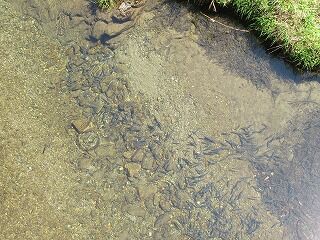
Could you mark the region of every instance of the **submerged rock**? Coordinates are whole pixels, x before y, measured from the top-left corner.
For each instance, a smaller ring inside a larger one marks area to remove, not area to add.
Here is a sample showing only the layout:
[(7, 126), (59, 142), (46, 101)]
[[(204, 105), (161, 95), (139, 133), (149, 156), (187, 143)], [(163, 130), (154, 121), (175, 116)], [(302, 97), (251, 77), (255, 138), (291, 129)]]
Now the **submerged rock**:
[(128, 177), (137, 177), (139, 174), (141, 169), (141, 165), (137, 163), (127, 163), (126, 165), (125, 163), (125, 168), (127, 172)]
[(79, 147), (79, 148), (86, 151), (95, 149), (99, 144), (100, 139), (99, 138), (98, 134), (94, 132), (86, 132), (88, 133), (83, 133), (78, 135), (78, 138), (77, 143)]
[(137, 150), (132, 156), (131, 159), (133, 162), (137, 162), (138, 163), (142, 162), (143, 159), (145, 155), (143, 149), (141, 149)]
[(142, 168), (148, 170), (152, 170), (153, 168), (153, 160), (151, 155), (150, 157), (143, 158), (145, 159), (142, 161)]
[(79, 169), (84, 170), (90, 170), (88, 169), (92, 168), (92, 159), (88, 158), (83, 158), (79, 160), (78, 165)]
[(104, 157), (111, 158), (115, 158), (117, 156), (117, 152), (115, 147), (114, 144), (111, 144), (107, 145), (98, 145), (100, 146), (95, 149), (95, 154), (96, 152), (97, 156), (102, 158)]
[(148, 198), (154, 197), (153, 196), (157, 191), (157, 186), (149, 184), (139, 184), (137, 187), (138, 192), (139, 196), (142, 201)]
[(79, 119), (72, 121), (72, 125), (79, 134), (92, 131), (95, 127), (95, 125), (90, 121), (86, 119)]
[(165, 213), (161, 215), (157, 217), (157, 218), (154, 224), (155, 227), (158, 228), (164, 225), (168, 224), (168, 223), (171, 219), (171, 213)]
[(142, 207), (135, 205), (129, 205), (127, 208), (127, 212), (131, 215), (133, 216), (140, 217), (144, 218), (146, 214), (146, 210)]

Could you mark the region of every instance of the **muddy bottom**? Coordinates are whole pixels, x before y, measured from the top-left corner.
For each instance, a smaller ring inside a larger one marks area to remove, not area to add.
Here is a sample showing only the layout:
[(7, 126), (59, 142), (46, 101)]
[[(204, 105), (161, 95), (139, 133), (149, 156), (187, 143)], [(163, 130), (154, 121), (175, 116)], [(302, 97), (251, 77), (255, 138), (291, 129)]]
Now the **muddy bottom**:
[(188, 5), (158, 0), (130, 6), (127, 11), (100, 12), (93, 3), (86, 1), (19, 1), (12, 3), (0, 0), (1, 22), (0, 50), (2, 54), (0, 139), (1, 168), (0, 175), (0, 239), (254, 239), (319, 239), (320, 194), (319, 137), (320, 95), (319, 76), (314, 73), (299, 73), (278, 57), (271, 55), (251, 33), (235, 30), (244, 27), (223, 15), (212, 15), (216, 22), (211, 21)]

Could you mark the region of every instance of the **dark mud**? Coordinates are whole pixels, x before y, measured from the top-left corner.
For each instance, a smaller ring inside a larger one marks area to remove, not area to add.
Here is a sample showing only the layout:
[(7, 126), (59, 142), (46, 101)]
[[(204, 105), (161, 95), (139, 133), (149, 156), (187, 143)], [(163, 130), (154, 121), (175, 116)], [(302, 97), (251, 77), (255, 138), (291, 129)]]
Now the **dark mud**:
[[(319, 239), (319, 139), (319, 85), (315, 82), (296, 84), (308, 80), (317, 80), (317, 76), (299, 75), (282, 61), (270, 56), (250, 34), (233, 31), (211, 23), (197, 13), (192, 12), (184, 5), (167, 1), (147, 2), (145, 6), (125, 18), (117, 13), (102, 13), (86, 1), (64, 3), (57, 1), (44, 4), (35, 1), (26, 1), (17, 9), (40, 22), (39, 26), (45, 34), (59, 41), (67, 59), (65, 77), (53, 86), (77, 106), (73, 118), (89, 119), (96, 126), (90, 132), (77, 133), (70, 123), (65, 129), (79, 150), (78, 156), (72, 158), (70, 168), (76, 176), (76, 183), (66, 196), (65, 201), (70, 203), (70, 226), (77, 230), (70, 235), (75, 239)], [(225, 18), (219, 16), (219, 20), (231, 24)]]

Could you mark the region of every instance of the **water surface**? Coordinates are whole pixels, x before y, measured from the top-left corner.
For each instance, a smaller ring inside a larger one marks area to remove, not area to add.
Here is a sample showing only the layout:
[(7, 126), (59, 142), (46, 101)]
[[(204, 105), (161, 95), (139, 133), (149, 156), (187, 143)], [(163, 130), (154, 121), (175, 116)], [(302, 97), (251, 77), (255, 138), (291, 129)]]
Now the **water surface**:
[[(100, 13), (92, 3), (85, 1), (18, 1), (14, 3), (2, 0), (1, 5), (1, 110), (1, 209), (0, 236), (4, 239), (319, 239), (319, 122), (319, 76), (314, 73), (300, 73), (279, 58), (270, 54), (251, 33), (236, 31), (211, 22), (189, 6), (174, 2), (149, 1), (141, 8), (136, 8), (132, 17), (125, 18), (117, 13)], [(91, 121), (95, 127), (86, 133), (78, 133), (71, 124), (76, 118)], [(224, 16), (213, 16), (218, 21), (231, 26), (244, 27)]]

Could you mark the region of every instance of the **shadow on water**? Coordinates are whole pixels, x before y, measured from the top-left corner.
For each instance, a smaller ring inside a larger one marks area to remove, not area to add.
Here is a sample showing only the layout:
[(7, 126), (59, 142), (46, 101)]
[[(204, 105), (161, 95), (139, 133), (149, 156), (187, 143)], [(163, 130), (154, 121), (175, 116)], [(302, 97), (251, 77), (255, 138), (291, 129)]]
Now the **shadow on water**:
[(99, 9), (99, 8), (96, 2), (91, 0), (87, 0), (88, 9), (90, 9), (92, 15), (96, 15)]
[(316, 72), (306, 72), (294, 67), (294, 65), (288, 63), (282, 59), (286, 58), (281, 51), (274, 52), (270, 42), (255, 37), (255, 31), (248, 33), (231, 29), (227, 27), (223, 27), (219, 24), (211, 22), (204, 16), (198, 15), (199, 11), (207, 14), (215, 20), (233, 28), (248, 29), (248, 22), (245, 26), (238, 22), (232, 10), (227, 8), (218, 8), (216, 13), (212, 13), (206, 8), (199, 8), (189, 4), (185, 4), (169, 1), (173, 11), (169, 16), (174, 22), (179, 12), (184, 12), (186, 7), (190, 11), (194, 12), (196, 16), (194, 22), (197, 28), (197, 31), (200, 37), (198, 43), (206, 49), (208, 55), (212, 60), (221, 64), (230, 71), (244, 78), (249, 79), (258, 86), (270, 86), (270, 74), (276, 76), (279, 80), (300, 83), (307, 81), (320, 81), (320, 74)]

